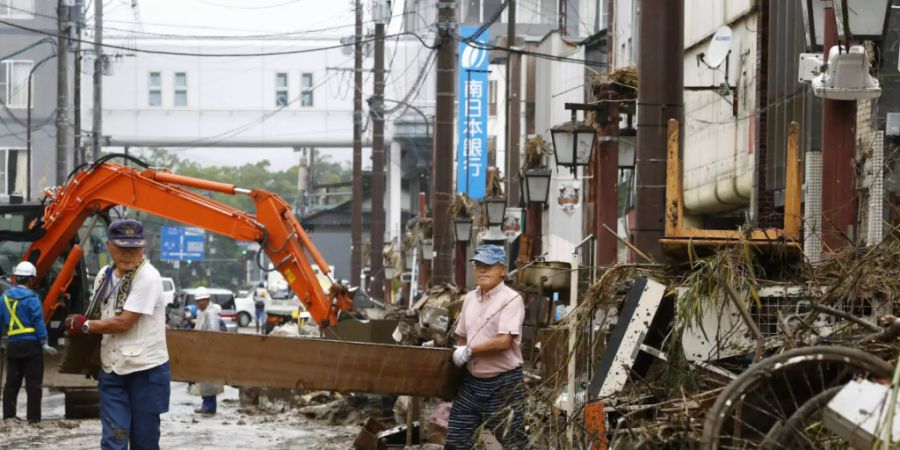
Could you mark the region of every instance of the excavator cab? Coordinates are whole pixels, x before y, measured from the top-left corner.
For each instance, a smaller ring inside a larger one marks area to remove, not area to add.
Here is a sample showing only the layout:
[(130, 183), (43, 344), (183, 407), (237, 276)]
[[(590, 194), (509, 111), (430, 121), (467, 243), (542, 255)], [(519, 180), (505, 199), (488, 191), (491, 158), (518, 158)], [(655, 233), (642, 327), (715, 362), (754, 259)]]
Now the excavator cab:
[[(0, 291), (4, 291), (11, 285), (7, 277), (18, 262), (22, 260), (33, 242), (42, 238), (44, 234), (39, 224), (44, 212), (44, 205), (39, 203), (0, 204), (0, 277)], [(50, 344), (56, 346), (63, 332), (63, 320), (68, 311), (79, 311), (83, 310), (91, 289), (93, 277), (104, 257), (105, 247), (95, 245), (87, 248), (72, 275), (72, 280), (65, 292), (61, 293), (63, 307), (54, 312), (48, 323), (48, 339)], [(42, 298), (47, 295), (52, 282), (57, 276), (72, 246), (72, 242), (66, 243), (61, 257), (50, 266), (48, 276), (43, 277), (37, 289), (37, 294)], [(80, 233), (91, 237), (91, 241), (103, 244), (105, 229), (102, 225), (105, 220), (90, 233)], [(86, 229), (89, 224), (85, 223), (81, 228)]]

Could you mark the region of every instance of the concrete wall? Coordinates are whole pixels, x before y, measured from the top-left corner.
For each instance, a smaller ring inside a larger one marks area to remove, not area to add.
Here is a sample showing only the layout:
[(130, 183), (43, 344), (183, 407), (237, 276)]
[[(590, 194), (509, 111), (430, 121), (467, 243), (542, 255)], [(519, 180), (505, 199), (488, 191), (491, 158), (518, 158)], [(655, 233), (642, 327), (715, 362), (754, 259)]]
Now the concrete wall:
[[(756, 83), (756, 14), (750, 11), (751, 1), (719, 2), (707, 2), (696, 0), (685, 3), (685, 36), (684, 81), (685, 123), (682, 128), (683, 132), (684, 190), (685, 206), (689, 213), (711, 213), (748, 207), (750, 203), (754, 158), (752, 114), (757, 103), (755, 99)], [(728, 82), (735, 89), (724, 97), (715, 89), (696, 91), (688, 88), (720, 86), (725, 80), (726, 63), (722, 63), (715, 71), (700, 61), (700, 54), (708, 54), (708, 41), (721, 25), (730, 25), (733, 35), (728, 65)], [(736, 116), (732, 104), (736, 97), (737, 105)]]
[[(583, 89), (570, 89), (584, 83), (584, 65), (562, 63), (540, 58), (536, 63), (535, 74), (536, 91), (535, 132), (543, 136), (547, 142), (551, 142), (550, 128), (570, 120), (570, 112), (564, 109), (565, 102), (584, 102)], [(544, 252), (549, 252), (548, 260), (570, 261), (574, 247), (583, 237), (582, 228), (583, 212), (582, 201), (571, 215), (561, 209), (557, 201), (559, 189), (563, 184), (576, 182), (567, 168), (556, 169), (555, 162), (551, 157), (551, 168), (553, 172), (550, 189), (549, 207), (544, 217), (544, 229), (548, 233), (543, 240)], [(560, 39), (555, 31), (548, 35), (538, 47), (538, 52), (562, 56), (575, 59), (583, 59), (583, 47), (573, 50)], [(579, 195), (584, 198), (583, 188)]]
[[(56, 134), (55, 121), (57, 94), (57, 62), (54, 56), (36, 69), (32, 78), (32, 177), (31, 190), (32, 198), (40, 197), (41, 188), (55, 185), (56, 158), (55, 139)], [(26, 186), (25, 158), (27, 143), (26, 120), (27, 108), (0, 108), (0, 150), (20, 150), (21, 163), (16, 168), (0, 167), (4, 171), (11, 170), (17, 172), (16, 180), (12, 181), (12, 190), (8, 184), (0, 186), (0, 202), (8, 201), (8, 194), (14, 190), (25, 194)], [(4, 20), (41, 30), (55, 35), (57, 31), (55, 2), (35, 1), (35, 13), (32, 18), (0, 17)], [(4, 57), (41, 41), (45, 36), (0, 24), (0, 57)], [(7, 60), (28, 61), (36, 63), (55, 53), (55, 37), (52, 43), (42, 43), (22, 53), (11, 56)], [(0, 154), (0, 166), (7, 161)], [(72, 159), (70, 152), (69, 167)]]

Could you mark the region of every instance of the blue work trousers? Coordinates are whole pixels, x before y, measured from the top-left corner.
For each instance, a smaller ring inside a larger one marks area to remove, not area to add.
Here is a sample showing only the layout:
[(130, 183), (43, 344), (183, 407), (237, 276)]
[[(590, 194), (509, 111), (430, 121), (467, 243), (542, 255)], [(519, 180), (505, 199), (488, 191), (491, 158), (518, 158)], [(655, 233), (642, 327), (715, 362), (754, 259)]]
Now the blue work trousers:
[(211, 413), (215, 413), (217, 409), (217, 397), (214, 395), (210, 396), (202, 396), (202, 404), (201, 408), (205, 411)]
[(160, 429), (160, 414), (168, 412), (169, 406), (171, 377), (169, 363), (145, 370), (123, 375), (101, 371), (98, 386), (102, 429), (101, 450), (128, 449), (130, 444), (131, 449), (159, 449)]
[(256, 307), (255, 312), (255, 319), (256, 329), (257, 333), (261, 333), (264, 334), (266, 330), (266, 316), (264, 307)]

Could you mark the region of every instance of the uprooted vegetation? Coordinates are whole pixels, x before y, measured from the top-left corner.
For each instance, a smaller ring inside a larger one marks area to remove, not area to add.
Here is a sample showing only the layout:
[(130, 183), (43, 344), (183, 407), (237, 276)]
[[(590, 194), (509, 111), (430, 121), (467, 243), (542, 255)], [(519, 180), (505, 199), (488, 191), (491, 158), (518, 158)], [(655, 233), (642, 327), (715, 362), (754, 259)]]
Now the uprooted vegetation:
[[(610, 345), (609, 338), (625, 305), (627, 291), (636, 277), (648, 277), (665, 285), (667, 294), (652, 324), (648, 323), (644, 346), (659, 349), (662, 355), (652, 356), (643, 351), (629, 368), (628, 382), (615, 394), (601, 399), (608, 417), (609, 434), (618, 448), (701, 448), (705, 414), (729, 382), (761, 358), (795, 348), (818, 344), (840, 345), (860, 349), (892, 362), (900, 346), (876, 324), (881, 316), (894, 313), (900, 287), (900, 241), (895, 234), (874, 246), (849, 246), (820, 263), (812, 264), (783, 252), (763, 251), (746, 240), (702, 257), (692, 250), (681, 267), (625, 264), (605, 268), (582, 295), (576, 308), (555, 327), (565, 343), (569, 330), (576, 330), (571, 352), (568, 345), (554, 348), (563, 351), (553, 370), (547, 371), (548, 355), (543, 352), (533, 376), (528, 379), (527, 419), (534, 448), (566, 448), (568, 428), (585, 449), (590, 439), (584, 429), (585, 389), (596, 374), (592, 370)], [(576, 406), (574, 416), (566, 418), (568, 370), (575, 357)], [(709, 341), (711, 349), (701, 357), (686, 354), (694, 343)], [(710, 327), (710, 313), (716, 322), (729, 324), (726, 330)]]

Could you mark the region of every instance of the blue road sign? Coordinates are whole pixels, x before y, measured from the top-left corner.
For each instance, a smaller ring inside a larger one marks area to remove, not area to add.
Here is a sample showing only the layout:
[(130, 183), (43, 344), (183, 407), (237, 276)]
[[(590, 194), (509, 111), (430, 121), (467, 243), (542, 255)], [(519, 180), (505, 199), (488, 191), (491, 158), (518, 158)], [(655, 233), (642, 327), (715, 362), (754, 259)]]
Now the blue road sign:
[(197, 261), (205, 259), (205, 232), (203, 229), (194, 227), (176, 227), (162, 226), (161, 253), (161, 259), (168, 261), (179, 261), (184, 260)]

